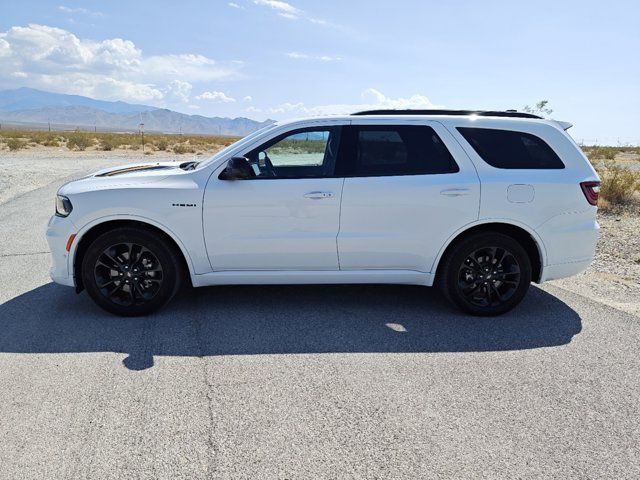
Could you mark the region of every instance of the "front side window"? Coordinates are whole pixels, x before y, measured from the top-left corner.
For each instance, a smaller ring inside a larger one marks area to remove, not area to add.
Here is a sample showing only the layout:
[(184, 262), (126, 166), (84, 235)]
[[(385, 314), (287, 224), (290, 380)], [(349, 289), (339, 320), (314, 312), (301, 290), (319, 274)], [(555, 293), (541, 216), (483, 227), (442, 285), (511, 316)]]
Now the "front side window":
[(343, 143), (345, 147), (340, 162), (339, 174), (346, 176), (385, 176), (451, 173), (460, 171), (452, 156), (442, 141), (431, 127), (418, 125), (373, 125), (371, 126), (354, 126), (348, 129), (348, 140)]
[(560, 158), (546, 142), (537, 136), (524, 132), (494, 129), (458, 127), (457, 129), (476, 152), (485, 162), (494, 167), (504, 169), (561, 169), (565, 167)]
[(340, 140), (340, 133), (341, 127), (325, 127), (321, 128), (299, 129), (279, 136), (262, 145), (245, 155), (249, 161), (258, 179), (273, 178), (313, 178), (333, 176), (336, 157)]

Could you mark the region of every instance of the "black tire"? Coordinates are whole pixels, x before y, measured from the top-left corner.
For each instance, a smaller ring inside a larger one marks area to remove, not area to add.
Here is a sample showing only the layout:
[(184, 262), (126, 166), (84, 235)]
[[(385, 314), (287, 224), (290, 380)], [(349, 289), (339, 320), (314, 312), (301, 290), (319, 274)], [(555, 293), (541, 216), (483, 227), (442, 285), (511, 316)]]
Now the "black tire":
[(531, 262), (524, 248), (514, 239), (504, 234), (487, 232), (482, 232), (468, 236), (457, 242), (447, 254), (439, 271), (438, 283), (444, 296), (463, 311), (478, 316), (496, 316), (508, 312), (520, 303), (529, 289), (532, 273)]
[(82, 281), (88, 293), (98, 306), (113, 314), (126, 317), (147, 315), (160, 308), (170, 301), (180, 288), (183, 276), (183, 270), (179, 255), (174, 246), (160, 236), (142, 228), (123, 227), (112, 230), (97, 237), (88, 248), (83, 258), (81, 267)]

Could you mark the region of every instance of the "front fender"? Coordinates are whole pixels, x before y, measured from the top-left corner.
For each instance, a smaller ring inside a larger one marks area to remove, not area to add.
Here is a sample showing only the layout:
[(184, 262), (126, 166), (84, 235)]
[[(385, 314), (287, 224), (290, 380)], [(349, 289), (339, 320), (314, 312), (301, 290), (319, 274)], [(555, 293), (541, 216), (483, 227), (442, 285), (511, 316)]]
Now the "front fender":
[(78, 229), (67, 258), (68, 263), (67, 268), (69, 272), (74, 272), (74, 266), (78, 248), (84, 236), (95, 227), (108, 222), (115, 221), (133, 221), (149, 225), (160, 230), (171, 238), (179, 248), (186, 262), (191, 278), (196, 274), (197, 268), (189, 251), (178, 235), (167, 226), (157, 221), (147, 217), (138, 215), (131, 215), (119, 214), (117, 215), (107, 215), (94, 219)]

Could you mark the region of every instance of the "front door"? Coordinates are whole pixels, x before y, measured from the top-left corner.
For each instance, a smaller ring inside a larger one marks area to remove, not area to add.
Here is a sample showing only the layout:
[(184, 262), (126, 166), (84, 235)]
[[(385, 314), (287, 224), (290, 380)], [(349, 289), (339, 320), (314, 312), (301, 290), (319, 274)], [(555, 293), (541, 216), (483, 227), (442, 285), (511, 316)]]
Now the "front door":
[(293, 130), (274, 138), (244, 154), (255, 172), (255, 177), (243, 180), (221, 180), (216, 172), (209, 181), (205, 191), (203, 218), (206, 247), (214, 271), (243, 270), (338, 270), (336, 239), (339, 227), (339, 216), (343, 179), (333, 178), (341, 131), (341, 126), (327, 126)]

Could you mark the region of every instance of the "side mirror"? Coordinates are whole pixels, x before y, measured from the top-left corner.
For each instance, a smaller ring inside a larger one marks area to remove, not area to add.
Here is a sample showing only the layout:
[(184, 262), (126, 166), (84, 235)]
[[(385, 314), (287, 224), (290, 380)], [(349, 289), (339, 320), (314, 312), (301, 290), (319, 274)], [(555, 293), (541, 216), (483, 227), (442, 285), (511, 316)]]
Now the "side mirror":
[(240, 180), (254, 178), (256, 175), (247, 158), (245, 157), (233, 157), (228, 161), (227, 166), (220, 175), (219, 178), (223, 180)]

